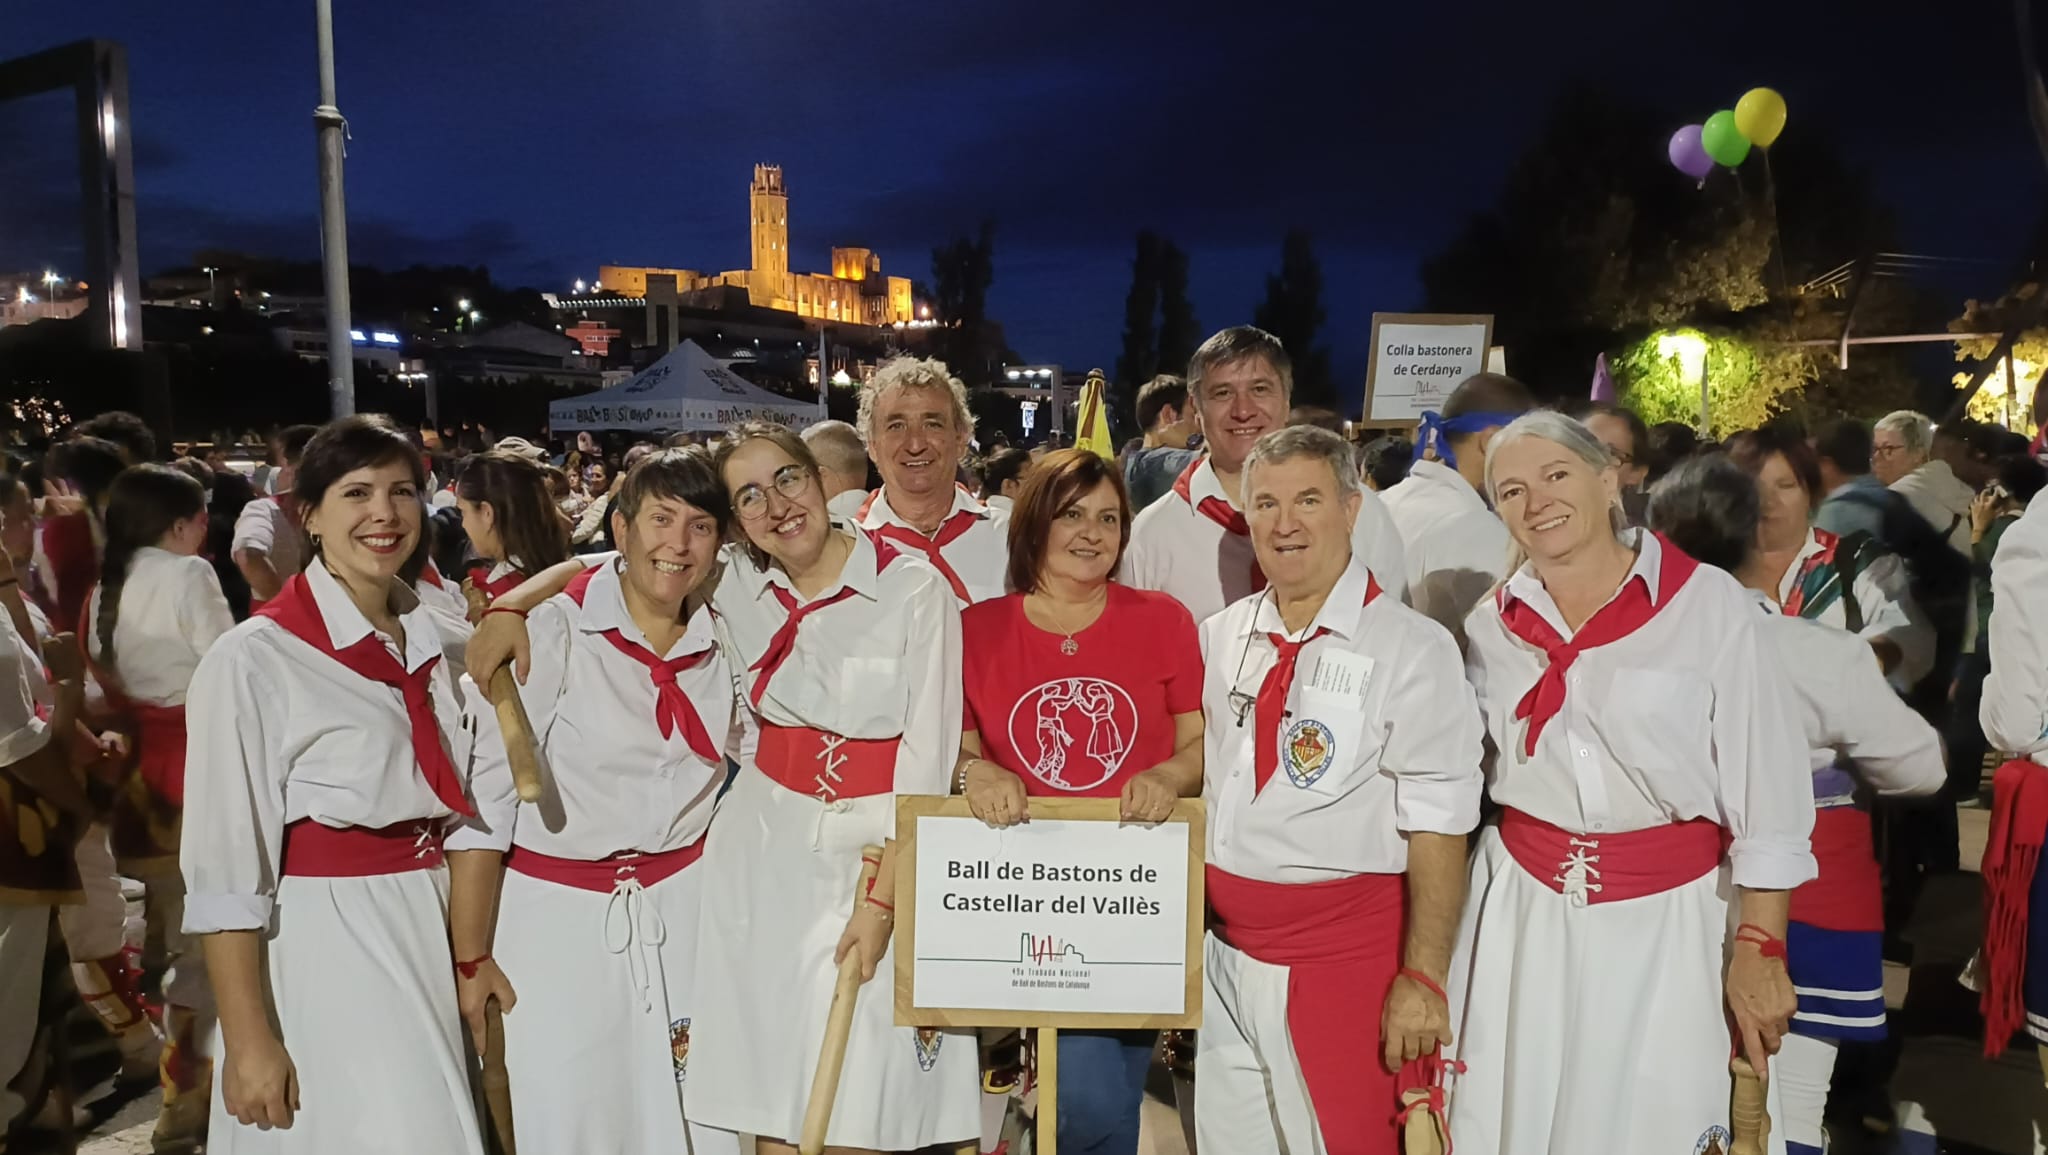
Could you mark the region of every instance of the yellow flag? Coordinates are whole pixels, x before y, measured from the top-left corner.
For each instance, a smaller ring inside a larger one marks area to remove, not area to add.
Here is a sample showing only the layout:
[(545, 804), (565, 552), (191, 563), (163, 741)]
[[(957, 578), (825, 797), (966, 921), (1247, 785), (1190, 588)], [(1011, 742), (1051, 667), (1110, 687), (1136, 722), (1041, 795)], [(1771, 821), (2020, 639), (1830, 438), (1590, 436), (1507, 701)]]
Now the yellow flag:
[(1106, 380), (1099, 370), (1090, 374), (1083, 387), (1077, 411), (1075, 447), (1092, 451), (1104, 459), (1113, 461), (1116, 456), (1109, 428), (1104, 396)]

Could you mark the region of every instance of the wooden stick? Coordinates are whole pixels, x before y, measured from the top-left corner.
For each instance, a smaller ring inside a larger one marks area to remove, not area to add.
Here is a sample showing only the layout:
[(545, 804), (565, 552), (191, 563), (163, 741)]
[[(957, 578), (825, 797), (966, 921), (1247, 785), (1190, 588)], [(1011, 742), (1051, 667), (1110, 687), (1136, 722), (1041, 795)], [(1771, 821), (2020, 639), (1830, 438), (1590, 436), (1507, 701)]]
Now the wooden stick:
[[(1402, 1146), (1403, 1155), (1445, 1155), (1443, 1136), (1437, 1117), (1425, 1109), (1417, 1108), (1409, 1114), (1403, 1127)], [(1406, 1108), (1429, 1099), (1431, 1090), (1427, 1087), (1409, 1088), (1402, 1095), (1402, 1106)]]
[(1034, 1050), (1036, 1065), (1036, 1141), (1034, 1149), (1036, 1155), (1057, 1155), (1058, 1045), (1058, 1028), (1041, 1026), (1036, 1033), (1037, 1044)]
[(1730, 1071), (1733, 1078), (1732, 1098), (1730, 1111), (1732, 1139), (1729, 1155), (1765, 1155), (1771, 1123), (1768, 1115), (1763, 1081), (1745, 1058), (1738, 1056), (1730, 1061)]
[[(815, 1070), (799, 1143), (799, 1155), (822, 1155), (841, 1074), (859, 989), (862, 983), (861, 966), (857, 951), (850, 949), (840, 966), (829, 1011), (825, 1035)], [(866, 898), (877, 873), (884, 848), (870, 844), (862, 849), (862, 865), (854, 896), (854, 908), (857, 912)]]
[(490, 696), (493, 700), (518, 796), (524, 802), (538, 802), (542, 792), (537, 753), (537, 742), (510, 666), (508, 664), (499, 668), (490, 678)]
[(481, 1083), (486, 1106), (501, 1155), (517, 1155), (509, 1088), (509, 1077), (505, 1063), (501, 1006), (493, 996), (485, 1005), (486, 1024), (482, 1063)]

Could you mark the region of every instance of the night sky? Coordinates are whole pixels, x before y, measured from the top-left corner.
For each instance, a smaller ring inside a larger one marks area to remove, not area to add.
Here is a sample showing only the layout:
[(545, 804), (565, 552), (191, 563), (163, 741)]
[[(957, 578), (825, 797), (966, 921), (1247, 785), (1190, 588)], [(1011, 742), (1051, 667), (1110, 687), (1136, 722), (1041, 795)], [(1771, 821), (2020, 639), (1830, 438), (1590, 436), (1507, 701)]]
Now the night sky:
[[(354, 133), (347, 168), (352, 257), (361, 263), (487, 263), (499, 280), (561, 290), (605, 262), (723, 270), (747, 264), (746, 189), (754, 162), (781, 163), (791, 190), (792, 268), (825, 272), (832, 243), (872, 246), (890, 271), (929, 280), (929, 249), (987, 215), (999, 223), (991, 312), (1023, 356), (1081, 367), (1115, 361), (1134, 232), (1152, 226), (1189, 251), (1198, 315), (1209, 328), (1248, 320), (1290, 223), (1314, 230), (1328, 285), (1326, 340), (1352, 393), (1363, 373), (1369, 313), (1419, 305), (1418, 264), (1492, 198), (1561, 82), (1584, 79), (1636, 97), (1678, 124), (1702, 118), (1757, 83), (1781, 89), (1796, 126), (1827, 131), (1895, 209), (1909, 251), (1997, 259), (1980, 291), (1993, 294), (2042, 203), (2044, 168), (2029, 144), (2009, 5), (1982, 0), (1938, 5), (1832, 2), (1355, 4), (952, 0), (829, 4), (814, 0), (493, 0), (335, 0), (340, 103)], [(312, 1), (179, 4), (145, 0), (7, 5), (0, 57), (94, 36), (129, 46), (144, 272), (187, 262), (202, 245), (309, 258), (317, 253)], [(76, 252), (67, 96), (0, 108), (0, 270), (59, 265)]]

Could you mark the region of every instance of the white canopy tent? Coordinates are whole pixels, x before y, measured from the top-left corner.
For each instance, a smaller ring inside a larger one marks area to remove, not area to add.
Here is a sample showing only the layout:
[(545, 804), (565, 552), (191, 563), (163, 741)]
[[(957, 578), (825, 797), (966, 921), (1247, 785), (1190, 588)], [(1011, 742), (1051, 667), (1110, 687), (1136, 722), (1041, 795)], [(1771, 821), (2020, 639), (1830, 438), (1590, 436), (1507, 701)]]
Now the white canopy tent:
[(768, 421), (798, 430), (822, 417), (819, 404), (787, 398), (753, 385), (730, 371), (693, 342), (686, 341), (622, 385), (549, 403), (552, 432), (616, 429), (655, 432), (713, 432), (750, 420)]

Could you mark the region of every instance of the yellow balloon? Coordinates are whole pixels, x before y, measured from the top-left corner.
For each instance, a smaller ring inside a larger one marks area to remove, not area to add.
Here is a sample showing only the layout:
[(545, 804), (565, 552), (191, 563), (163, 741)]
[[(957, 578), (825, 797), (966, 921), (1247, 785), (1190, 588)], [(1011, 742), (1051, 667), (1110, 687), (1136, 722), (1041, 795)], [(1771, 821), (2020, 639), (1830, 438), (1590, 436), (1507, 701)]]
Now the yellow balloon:
[(1751, 90), (1743, 95), (1734, 108), (1735, 123), (1740, 132), (1756, 146), (1768, 149), (1781, 134), (1787, 120), (1787, 108), (1783, 97), (1773, 89), (1760, 87)]

